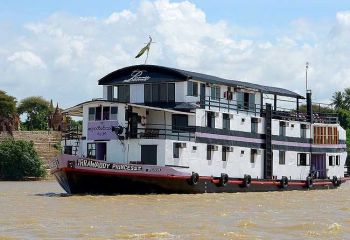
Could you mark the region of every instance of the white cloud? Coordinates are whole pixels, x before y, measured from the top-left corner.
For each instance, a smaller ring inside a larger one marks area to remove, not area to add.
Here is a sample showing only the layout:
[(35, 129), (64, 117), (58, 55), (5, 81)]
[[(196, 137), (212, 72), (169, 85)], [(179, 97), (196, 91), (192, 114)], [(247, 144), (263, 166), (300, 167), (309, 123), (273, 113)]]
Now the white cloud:
[(4, 70), (0, 85), (11, 94), (21, 98), (32, 95), (41, 95), (58, 101), (66, 107), (101, 95), (100, 90), (97, 86), (97, 80), (112, 71), (129, 65), (143, 63), (144, 59), (133, 58), (151, 35), (156, 43), (152, 45), (148, 63), (162, 65), (196, 71), (228, 78), (282, 87), (304, 93), (304, 65), (307, 60), (311, 63), (309, 80), (316, 99), (328, 99), (334, 91), (350, 86), (350, 26), (349, 21), (350, 12), (346, 11), (335, 13), (333, 23), (322, 24), (304, 19), (296, 19), (289, 25), (266, 37), (263, 33), (270, 30), (255, 28), (249, 29), (229, 24), (223, 20), (216, 22), (208, 22), (205, 13), (192, 3), (186, 1), (174, 3), (164, 0), (157, 1), (142, 1), (136, 10), (132, 11), (127, 9), (119, 12), (113, 12), (105, 18), (76, 16), (60, 13), (56, 13), (47, 18), (34, 23), (26, 23), (23, 33), (15, 36), (11, 43), (2, 43), (0, 37), (0, 69)]
[(46, 68), (46, 66), (45, 64), (39, 56), (34, 53), (30, 51), (19, 51), (14, 53), (6, 59), (9, 60), (7, 61), (17, 64), (21, 64), (22, 66), (26, 66), (40, 68)]

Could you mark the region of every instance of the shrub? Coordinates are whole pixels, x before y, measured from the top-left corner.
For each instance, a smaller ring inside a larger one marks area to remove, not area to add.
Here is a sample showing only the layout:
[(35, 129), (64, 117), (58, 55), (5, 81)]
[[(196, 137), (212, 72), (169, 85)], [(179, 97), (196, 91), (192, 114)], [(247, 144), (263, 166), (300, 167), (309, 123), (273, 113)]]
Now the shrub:
[(41, 177), (45, 176), (46, 172), (44, 168), (43, 163), (35, 150), (33, 142), (30, 142), (22, 140), (7, 139), (0, 143), (0, 178), (4, 179), (13, 180), (22, 180), (28, 177)]

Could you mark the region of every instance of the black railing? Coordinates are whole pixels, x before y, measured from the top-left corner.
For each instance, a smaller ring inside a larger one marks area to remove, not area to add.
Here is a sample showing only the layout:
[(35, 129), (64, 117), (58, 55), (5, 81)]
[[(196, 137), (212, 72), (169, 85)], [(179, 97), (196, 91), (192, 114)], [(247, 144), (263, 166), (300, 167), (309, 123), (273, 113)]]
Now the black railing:
[(136, 132), (131, 131), (129, 134), (130, 138), (151, 139), (170, 139), (180, 141), (190, 141), (194, 139), (195, 137), (195, 127), (165, 125), (159, 124), (147, 124), (146, 126), (141, 128), (137, 128), (137, 132), (135, 131)]
[(250, 113), (254, 115), (255, 116), (260, 115), (261, 111), (261, 109), (260, 104), (248, 104), (247, 102), (241, 101), (231, 100), (223, 98), (213, 98), (209, 96), (208, 95), (201, 103), (201, 107), (206, 107), (210, 110), (214, 108), (218, 108), (218, 111), (225, 110), (228, 112), (236, 113), (243, 112)]

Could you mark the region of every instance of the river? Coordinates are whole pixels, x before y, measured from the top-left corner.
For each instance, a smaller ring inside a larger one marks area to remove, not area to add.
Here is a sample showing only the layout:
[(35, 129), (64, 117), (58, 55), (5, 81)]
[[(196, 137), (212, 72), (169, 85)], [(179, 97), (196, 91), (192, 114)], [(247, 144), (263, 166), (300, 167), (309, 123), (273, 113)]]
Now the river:
[(0, 239), (350, 239), (350, 183), (343, 184), (341, 188), (334, 190), (299, 191), (260, 193), (237, 193), (182, 195), (177, 194), (167, 195), (128, 195), (102, 196), (98, 195), (72, 196), (66, 195), (55, 181), (36, 181), (32, 182), (0, 182)]

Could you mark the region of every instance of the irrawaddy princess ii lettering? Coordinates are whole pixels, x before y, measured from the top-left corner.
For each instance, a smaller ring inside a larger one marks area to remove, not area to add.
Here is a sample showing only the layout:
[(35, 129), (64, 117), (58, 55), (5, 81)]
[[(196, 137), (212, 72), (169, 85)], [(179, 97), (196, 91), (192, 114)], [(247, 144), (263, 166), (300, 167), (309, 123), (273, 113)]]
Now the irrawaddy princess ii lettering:
[[(221, 78), (199, 73), (155, 65), (137, 65), (116, 70), (99, 80), (98, 84), (103, 86), (103, 98), (81, 103), (64, 111), (68, 115), (79, 116), (83, 119), (82, 130), (75, 133), (64, 134), (62, 154), (56, 157), (51, 165), (51, 171), (56, 177), (61, 186), (69, 193), (96, 193), (100, 194), (129, 193), (194, 193), (302, 190), (337, 188), (349, 179), (344, 167), (347, 156), (346, 147), (346, 132), (339, 124), (337, 115), (313, 111), (310, 90), (304, 96), (286, 89)], [(306, 110), (299, 106), (306, 105)]]

